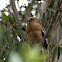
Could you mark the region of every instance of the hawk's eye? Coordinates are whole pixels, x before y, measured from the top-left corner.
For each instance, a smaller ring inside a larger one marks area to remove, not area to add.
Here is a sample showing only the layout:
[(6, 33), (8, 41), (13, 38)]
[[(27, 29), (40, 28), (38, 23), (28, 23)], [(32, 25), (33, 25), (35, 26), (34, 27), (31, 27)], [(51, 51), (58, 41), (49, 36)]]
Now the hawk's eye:
[(32, 19), (31, 19), (29, 20), (34, 20)]

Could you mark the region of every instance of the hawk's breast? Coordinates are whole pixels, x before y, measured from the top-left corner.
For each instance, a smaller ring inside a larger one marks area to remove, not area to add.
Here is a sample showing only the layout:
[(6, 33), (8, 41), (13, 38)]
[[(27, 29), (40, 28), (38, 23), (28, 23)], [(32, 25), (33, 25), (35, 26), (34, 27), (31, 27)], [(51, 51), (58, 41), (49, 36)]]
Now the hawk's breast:
[(42, 31), (41, 33), (42, 30), (41, 25), (38, 23), (33, 23), (29, 25), (27, 25), (26, 29), (26, 33), (28, 40), (33, 41), (31, 42), (36, 42), (37, 43), (41, 41), (42, 37)]

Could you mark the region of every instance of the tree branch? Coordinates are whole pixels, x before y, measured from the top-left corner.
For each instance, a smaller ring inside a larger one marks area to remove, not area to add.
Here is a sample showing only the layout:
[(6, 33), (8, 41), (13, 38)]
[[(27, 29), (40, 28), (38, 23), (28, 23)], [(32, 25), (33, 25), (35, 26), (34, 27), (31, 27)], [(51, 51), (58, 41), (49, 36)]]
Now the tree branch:
[(32, 16), (31, 15), (31, 12), (33, 4), (35, 0), (32, 0), (31, 4), (29, 5), (28, 5), (25, 17), (24, 17), (23, 21), (26, 21), (28, 17)]
[(60, 7), (62, 3), (62, 0), (59, 2), (58, 0), (58, 4), (57, 7), (58, 7), (56, 12), (52, 18), (51, 19), (51, 23), (50, 23), (48, 28), (44, 37), (44, 39), (48, 36), (50, 31), (51, 31), (52, 27), (55, 22), (57, 16), (59, 12)]
[(10, 4), (12, 7), (13, 13), (14, 11), (14, 16), (16, 21), (19, 21), (19, 15), (16, 8), (15, 1), (16, 0), (10, 0)]

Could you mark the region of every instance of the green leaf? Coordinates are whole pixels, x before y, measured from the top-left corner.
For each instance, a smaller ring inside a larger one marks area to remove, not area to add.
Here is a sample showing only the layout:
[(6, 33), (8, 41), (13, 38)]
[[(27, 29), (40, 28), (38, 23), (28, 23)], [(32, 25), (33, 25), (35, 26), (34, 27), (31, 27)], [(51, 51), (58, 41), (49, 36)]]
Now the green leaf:
[(47, 18), (47, 14), (45, 13), (43, 13), (42, 20), (42, 25), (44, 26), (46, 22)]
[[(61, 48), (61, 55), (62, 53), (62, 47)], [(60, 45), (62, 46), (62, 44)]]
[(58, 7), (57, 6), (57, 4), (58, 0), (55, 0), (53, 7), (54, 8)]
[(60, 15), (59, 20), (59, 22), (62, 28), (62, 17)]
[(4, 30), (5, 26), (4, 25), (0, 25), (0, 45), (3, 41), (4, 42), (5, 35), (3, 34), (5, 33)]
[(9, 22), (9, 16), (7, 16), (3, 13), (2, 12), (2, 17), (0, 17), (1, 19), (7, 22)]
[(57, 9), (57, 1), (59, 0), (55, 0), (53, 7), (52, 6), (47, 9), (55, 13)]
[(1, 62), (2, 62), (1, 58), (0, 61)]
[(55, 13), (56, 11), (57, 10), (53, 8), (49, 8), (47, 9)]
[(6, 8), (7, 8), (11, 5), (7, 5)]
[(17, 41), (18, 43), (16, 32), (17, 34), (17, 31), (13, 29), (12, 28), (13, 36), (13, 45), (16, 45)]
[(9, 29), (5, 32), (7, 33), (5, 33), (8, 44), (11, 49), (12, 47), (12, 39), (11, 35), (12, 29), (10, 26)]
[(18, 26), (16, 26), (17, 30), (19, 34), (24, 36), (25, 35), (25, 31), (24, 31)]
[(3, 41), (4, 38), (4, 34), (1, 34), (0, 41), (0, 45), (4, 40)]
[(54, 62), (54, 59), (57, 52), (57, 47), (55, 47), (53, 51), (52, 62)]

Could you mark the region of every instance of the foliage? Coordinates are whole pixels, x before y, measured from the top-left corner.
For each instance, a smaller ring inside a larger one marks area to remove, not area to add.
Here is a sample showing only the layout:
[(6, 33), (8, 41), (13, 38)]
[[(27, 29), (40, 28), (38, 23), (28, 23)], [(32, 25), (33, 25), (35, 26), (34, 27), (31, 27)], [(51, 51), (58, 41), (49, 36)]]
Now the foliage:
[[(18, 60), (18, 58), (17, 57), (19, 56), (17, 53), (13, 52), (10, 53), (10, 55), (9, 55), (9, 62), (13, 62), (13, 60), (15, 61), (16, 60), (16, 62), (17, 62), (17, 59), (18, 61), (20, 60), (20, 62), (38, 62), (39, 61), (39, 62), (45, 62), (46, 60), (48, 60), (49, 57), (49, 55), (47, 51), (40, 52), (41, 49), (38, 46), (37, 47), (36, 46), (32, 46), (32, 47), (27, 42), (22, 43), (22, 45), (20, 46), (19, 54), (20, 54), (21, 61), (20, 59)], [(18, 55), (16, 56), (16, 55)], [(15, 55), (15, 56), (14, 55)], [(13, 59), (14, 58), (14, 59)], [(14, 59), (15, 59), (15, 60)], [(12, 61), (11, 61), (12, 60)]]
[[(13, 10), (10, 4), (8, 5), (7, 6), (7, 7), (2, 10), (1, 9), (2, 16), (0, 18), (1, 19), (0, 24), (0, 62), (13, 62), (10, 60), (13, 60), (13, 58), (19, 60), (21, 61), (19, 62), (43, 62), (47, 61), (51, 58), (52, 60), (50, 61), (54, 62), (55, 57), (57, 56), (57, 60), (59, 59), (61, 51), (60, 50), (62, 49), (61, 46), (60, 48), (61, 44), (59, 46), (60, 41), (62, 38), (61, 39), (62, 33), (62, 31), (57, 31), (59, 32), (58, 36), (59, 35), (58, 37), (60, 37), (58, 41), (56, 37), (57, 36), (55, 32), (56, 32), (58, 25), (61, 29), (62, 27), (62, 8), (59, 3), (60, 3), (62, 3), (61, 0), (59, 0), (59, 2), (58, 1), (58, 0), (51, 1), (53, 0), (51, 0), (47, 3), (49, 3), (49, 6), (48, 7), (42, 15), (41, 22), (40, 22), (43, 28), (45, 28), (46, 33), (47, 35), (46, 38), (48, 37), (50, 39), (47, 41), (51, 42), (48, 44), (50, 44), (49, 48), (47, 49), (49, 50), (41, 51), (42, 47), (37, 47), (36, 45), (32, 46), (29, 44), (28, 43), (28, 42), (25, 31), (26, 25), (26, 23), (27, 17), (32, 16), (40, 17), (39, 14), (40, 16), (39, 12), (40, 10), (38, 9), (42, 7), (38, 6), (42, 3), (37, 3), (39, 2), (34, 0), (32, 1), (30, 0), (31, 3), (28, 4), (28, 6), (21, 6), (20, 9), (23, 8), (25, 8), (25, 11), (22, 11), (20, 10), (16, 12), (19, 14), (19, 18), (17, 21), (16, 19), (14, 15), (15, 15), (13, 12)], [(35, 15), (32, 14), (32, 11), (35, 11)], [(8, 12), (9, 14), (10, 15), (6, 15), (5, 12)], [(50, 30), (48, 31), (48, 30), (49, 27)], [(22, 24), (25, 23), (24, 25)], [(18, 1), (20, 0), (16, 0)], [(60, 9), (59, 7), (60, 5)], [(53, 23), (52, 21), (53, 19)], [(49, 32), (47, 33), (47, 31)], [(55, 37), (54, 35), (55, 33)]]

